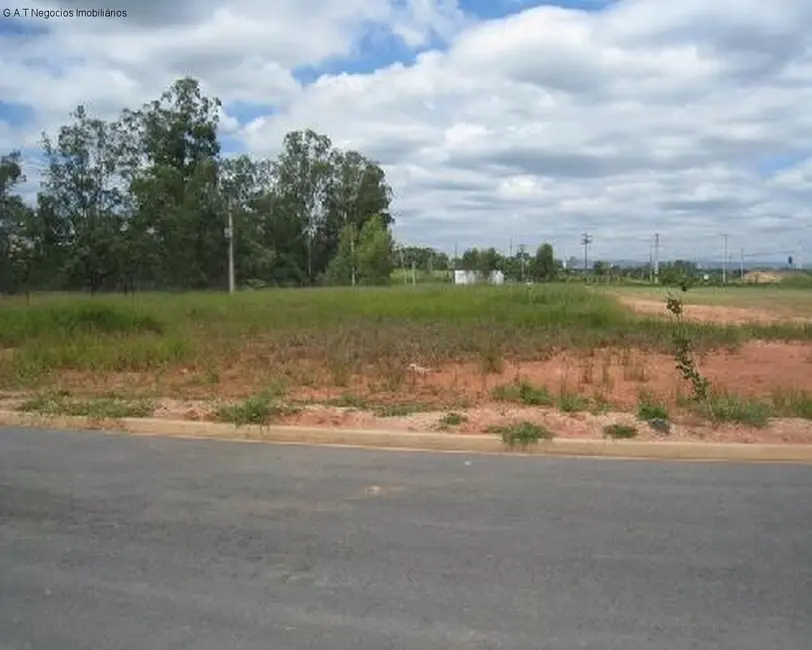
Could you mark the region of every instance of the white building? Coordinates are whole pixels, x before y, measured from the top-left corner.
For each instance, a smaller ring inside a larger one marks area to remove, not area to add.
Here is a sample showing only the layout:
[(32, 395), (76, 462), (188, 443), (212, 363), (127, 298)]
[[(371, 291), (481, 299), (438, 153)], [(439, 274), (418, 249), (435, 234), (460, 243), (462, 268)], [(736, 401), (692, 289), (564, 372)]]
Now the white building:
[[(465, 270), (454, 270), (454, 285), (465, 285), (482, 283), (483, 279), (481, 274), (477, 271)], [(497, 285), (503, 285), (505, 282), (505, 277), (503, 271), (492, 271), (487, 279), (487, 283)]]

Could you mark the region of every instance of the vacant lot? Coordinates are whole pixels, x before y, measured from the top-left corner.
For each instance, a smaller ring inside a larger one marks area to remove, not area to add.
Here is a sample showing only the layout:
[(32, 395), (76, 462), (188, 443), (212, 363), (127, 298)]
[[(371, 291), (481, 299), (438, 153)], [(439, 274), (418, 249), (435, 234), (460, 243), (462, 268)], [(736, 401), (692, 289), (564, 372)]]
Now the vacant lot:
[[(573, 284), (528, 287), (396, 287), (377, 289), (268, 290), (235, 294), (140, 295), (133, 297), (35, 297), (30, 304), (5, 298), (0, 305), (0, 385), (9, 403), (30, 410), (116, 417), (151, 414), (248, 422), (279, 422), (407, 428), (440, 428), (452, 432), (503, 431), (523, 424), (535, 422), (553, 435), (598, 435), (653, 436), (652, 430), (639, 422), (652, 420), (678, 423), (668, 434), (723, 439), (744, 437), (812, 441), (809, 424), (769, 421), (772, 416), (812, 417), (812, 324), (787, 319), (805, 310), (804, 293), (785, 289), (735, 289), (752, 292), (788, 314), (758, 323), (698, 323), (690, 311), (711, 298), (705, 290), (689, 291), (685, 333), (701, 373), (711, 381), (713, 396), (699, 403), (691, 400), (691, 388), (675, 369), (673, 334), (677, 326), (665, 307), (665, 292), (623, 291), (623, 297)], [(647, 303), (645, 315), (622, 303), (629, 300)]]

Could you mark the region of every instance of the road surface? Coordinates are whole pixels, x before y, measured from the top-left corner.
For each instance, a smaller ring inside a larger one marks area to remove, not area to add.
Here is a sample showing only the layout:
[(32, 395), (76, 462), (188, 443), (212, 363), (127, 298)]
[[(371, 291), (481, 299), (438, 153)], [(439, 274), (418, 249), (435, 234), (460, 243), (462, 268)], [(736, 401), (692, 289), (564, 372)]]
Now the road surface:
[(661, 649), (808, 650), (812, 645), (812, 469), (803, 466), (672, 463), (392, 452), (132, 437), (95, 433), (0, 429), (0, 649), (39, 649), (350, 650), (551, 649), (643, 650)]

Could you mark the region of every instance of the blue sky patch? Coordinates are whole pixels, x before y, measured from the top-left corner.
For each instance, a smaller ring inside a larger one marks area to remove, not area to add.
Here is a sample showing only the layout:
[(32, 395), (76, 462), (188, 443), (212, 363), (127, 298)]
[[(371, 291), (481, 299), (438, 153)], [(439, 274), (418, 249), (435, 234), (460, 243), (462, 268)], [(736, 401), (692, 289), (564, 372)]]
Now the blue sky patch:
[(468, 14), (483, 19), (501, 18), (508, 15), (515, 14), (530, 8), (541, 6), (557, 6), (572, 9), (579, 9), (589, 11), (598, 11), (610, 4), (615, 0), (461, 0), (460, 6)]
[(13, 128), (24, 126), (25, 124), (34, 120), (35, 114), (33, 107), (25, 104), (0, 100), (0, 122), (5, 122)]
[(260, 117), (271, 116), (279, 113), (274, 106), (270, 104), (236, 101), (225, 104), (226, 112), (231, 116), (237, 119), (241, 126), (247, 124)]
[(768, 156), (761, 159), (756, 163), (756, 168), (762, 175), (771, 176), (781, 171), (792, 167), (800, 163), (809, 157), (809, 152), (789, 152)]
[(331, 59), (318, 66), (307, 66), (299, 68), (293, 71), (294, 77), (302, 84), (310, 84), (323, 75), (336, 75), (341, 73), (354, 74), (369, 74), (398, 62), (409, 65), (414, 63), (418, 54), (422, 51), (440, 48), (442, 44), (439, 39), (418, 51), (412, 50), (399, 38), (384, 28), (376, 28), (365, 34), (356, 48), (355, 53), (349, 56)]
[(47, 21), (43, 20), (6, 18), (0, 12), (0, 39), (18, 37), (40, 36), (48, 33)]

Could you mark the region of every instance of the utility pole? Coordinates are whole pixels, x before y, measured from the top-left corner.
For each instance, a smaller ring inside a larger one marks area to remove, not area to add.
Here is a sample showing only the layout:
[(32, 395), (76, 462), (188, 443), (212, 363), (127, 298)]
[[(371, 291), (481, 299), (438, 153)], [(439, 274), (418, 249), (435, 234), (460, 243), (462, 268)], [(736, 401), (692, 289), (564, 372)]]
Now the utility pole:
[(351, 235), (351, 286), (355, 287), (356, 283), (356, 269), (355, 246), (355, 228), (353, 224)]
[(233, 205), (230, 199), (227, 204), (227, 226), (225, 230), (225, 234), (228, 240), (228, 278), (229, 294), (235, 294), (235, 276), (234, 253), (233, 209)]
[(521, 258), (520, 262), (521, 274), (521, 282), (524, 283), (525, 279), (525, 246), (520, 244), (519, 251)]
[(650, 245), (649, 256), (649, 282), (653, 282), (653, 245)]
[(728, 251), (728, 234), (723, 234), (724, 244), (724, 251), (723, 270), (722, 268), (723, 275), (722, 279), (724, 284), (726, 284), (727, 280)]
[(400, 253), (401, 267), (403, 271), (404, 280), (404, 284), (408, 284), (408, 279), (406, 271), (406, 267), (403, 248), (401, 246), (400, 251)]
[(740, 279), (743, 283), (744, 273), (744, 250), (743, 246), (740, 250)]
[(589, 234), (585, 232), (582, 236), (581, 243), (584, 247), (584, 275), (586, 279), (588, 271), (588, 247), (592, 242), (592, 238)]
[(509, 251), (509, 257), (512, 258), (513, 256), (513, 237), (510, 238)]
[(654, 282), (659, 284), (659, 237), (660, 237), (659, 233), (655, 233), (655, 248), (654, 271)]

